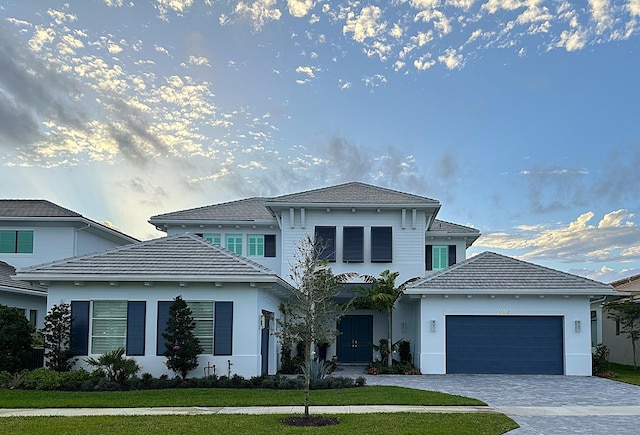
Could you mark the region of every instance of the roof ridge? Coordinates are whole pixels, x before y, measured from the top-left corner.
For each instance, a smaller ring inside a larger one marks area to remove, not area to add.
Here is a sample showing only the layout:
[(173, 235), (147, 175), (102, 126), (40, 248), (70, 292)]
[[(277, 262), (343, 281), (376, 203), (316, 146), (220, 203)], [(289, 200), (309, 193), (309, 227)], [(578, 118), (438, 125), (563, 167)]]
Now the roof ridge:
[(219, 203), (215, 203), (202, 206), (168, 212), (152, 216), (149, 218), (152, 219), (172, 214), (181, 213), (202, 210), (213, 207), (228, 205), (234, 204), (251, 200), (267, 200), (272, 198), (270, 197), (255, 196), (253, 197), (243, 198)]
[(305, 195), (325, 191), (331, 189), (338, 189), (351, 186), (360, 186), (378, 190), (379, 191), (383, 191), (388, 193), (392, 193), (404, 196), (410, 196), (419, 199), (440, 202), (429, 197), (413, 193), (405, 192), (395, 189), (358, 181), (351, 181), (333, 185), (327, 185), (322, 187), (295, 192), (290, 193), (270, 198), (275, 201), (292, 196)]

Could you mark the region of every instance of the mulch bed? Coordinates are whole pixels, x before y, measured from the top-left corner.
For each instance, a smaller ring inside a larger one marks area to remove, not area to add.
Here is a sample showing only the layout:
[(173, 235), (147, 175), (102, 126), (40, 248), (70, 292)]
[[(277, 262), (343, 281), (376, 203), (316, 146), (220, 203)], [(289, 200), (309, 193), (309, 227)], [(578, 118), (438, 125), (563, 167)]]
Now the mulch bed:
[(297, 426), (314, 427), (336, 425), (340, 423), (340, 419), (337, 417), (311, 416), (307, 417), (303, 416), (294, 416), (281, 419), (281, 423), (291, 426)]

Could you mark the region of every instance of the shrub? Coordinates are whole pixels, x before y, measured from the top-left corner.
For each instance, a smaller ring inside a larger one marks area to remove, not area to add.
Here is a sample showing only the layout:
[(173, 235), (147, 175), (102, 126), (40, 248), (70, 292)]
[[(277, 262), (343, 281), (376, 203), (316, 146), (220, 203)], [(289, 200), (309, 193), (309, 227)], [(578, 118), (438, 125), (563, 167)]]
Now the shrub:
[(592, 356), (592, 375), (598, 375), (607, 374), (609, 371), (609, 354), (610, 352), (607, 346), (601, 343), (596, 346), (595, 351)]
[(25, 315), (16, 308), (0, 305), (0, 350), (0, 371), (7, 371), (11, 373), (16, 373), (26, 368), (31, 357), (33, 349), (32, 346), (32, 334), (34, 330)]
[(55, 390), (59, 388), (61, 384), (61, 376), (56, 372), (47, 368), (39, 368), (25, 373), (23, 381), (24, 387), (28, 389), (43, 390)]
[(80, 391), (93, 389), (94, 384), (93, 380), (97, 378), (91, 373), (81, 368), (82, 369), (60, 373), (61, 382), (60, 383), (59, 389), (69, 391)]
[(400, 340), (398, 343), (398, 351), (400, 358), (400, 362), (403, 363), (410, 363), (412, 359), (410, 342), (407, 340)]
[(165, 345), (166, 349), (163, 354), (167, 359), (166, 366), (185, 380), (188, 373), (198, 366), (198, 355), (204, 351), (194, 333), (196, 324), (193, 318), (191, 310), (181, 296), (176, 296), (169, 309), (169, 318), (166, 331), (161, 334), (167, 341)]
[(89, 358), (85, 360), (90, 366), (95, 367), (97, 371), (101, 371), (106, 377), (109, 382), (118, 383), (122, 385), (128, 381), (140, 371), (140, 367), (133, 358), (128, 358), (124, 356), (125, 351), (124, 347), (117, 350), (100, 355), (99, 359)]
[(70, 371), (77, 359), (74, 358), (74, 352), (71, 348), (71, 309), (70, 304), (61, 303), (63, 304), (54, 305), (44, 319), (45, 322), (43, 330), (46, 362), (47, 367), (57, 372), (65, 372)]

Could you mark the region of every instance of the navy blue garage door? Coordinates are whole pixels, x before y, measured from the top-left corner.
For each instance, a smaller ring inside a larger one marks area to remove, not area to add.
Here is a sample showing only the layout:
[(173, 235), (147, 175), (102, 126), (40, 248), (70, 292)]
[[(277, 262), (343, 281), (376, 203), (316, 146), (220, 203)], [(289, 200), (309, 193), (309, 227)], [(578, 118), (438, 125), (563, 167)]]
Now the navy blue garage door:
[(484, 374), (564, 374), (563, 353), (563, 317), (557, 316), (446, 316), (446, 347), (447, 373)]

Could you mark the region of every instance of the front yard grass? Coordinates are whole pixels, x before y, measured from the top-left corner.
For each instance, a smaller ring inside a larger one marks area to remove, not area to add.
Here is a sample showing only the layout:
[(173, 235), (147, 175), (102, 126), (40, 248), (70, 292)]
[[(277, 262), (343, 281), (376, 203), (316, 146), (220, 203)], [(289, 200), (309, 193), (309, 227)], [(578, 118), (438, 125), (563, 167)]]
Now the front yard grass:
[[(218, 388), (204, 389), (186, 389), (144, 390), (105, 392), (76, 392), (5, 389), (0, 390), (0, 408), (64, 408), (79, 407), (83, 408), (106, 407), (144, 407), (189, 406), (218, 407), (229, 406), (256, 406), (303, 405), (303, 390), (231, 389)], [(311, 392), (311, 405), (381, 405), (385, 404), (408, 405), (446, 405), (450, 406), (485, 405), (477, 399), (437, 392), (390, 386), (365, 386), (367, 387), (327, 390), (315, 390)]]
[(493, 435), (502, 434), (518, 427), (514, 421), (502, 414), (436, 414), (394, 413), (392, 414), (355, 414), (339, 415), (341, 421), (339, 425), (314, 428), (306, 428), (286, 426), (279, 422), (283, 415), (225, 415), (163, 416), (125, 416), (67, 417), (38, 417), (0, 418), (0, 432), (6, 435), (19, 434), (85, 434), (89, 433), (120, 434), (142, 433), (147, 434), (204, 434), (219, 433), (242, 434), (350, 434), (456, 434)]
[(614, 372), (617, 376), (611, 379), (623, 382), (636, 385), (640, 385), (640, 369), (636, 369), (632, 366), (610, 363), (610, 371)]

